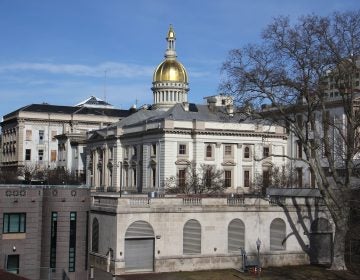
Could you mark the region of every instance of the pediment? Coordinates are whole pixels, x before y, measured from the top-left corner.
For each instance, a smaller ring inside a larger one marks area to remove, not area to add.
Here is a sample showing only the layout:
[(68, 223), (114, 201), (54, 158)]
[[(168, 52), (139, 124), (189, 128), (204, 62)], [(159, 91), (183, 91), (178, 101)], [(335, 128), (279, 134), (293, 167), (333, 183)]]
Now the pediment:
[(179, 159), (174, 163), (177, 165), (190, 165), (191, 162), (189, 160), (185, 159)]
[(233, 161), (232, 161), (228, 160), (230, 161), (225, 161), (221, 164), (224, 166), (234, 166), (237, 164)]
[(98, 131), (94, 131), (92, 135), (87, 139), (90, 140), (104, 140), (105, 138), (105, 134), (103, 133), (99, 133)]

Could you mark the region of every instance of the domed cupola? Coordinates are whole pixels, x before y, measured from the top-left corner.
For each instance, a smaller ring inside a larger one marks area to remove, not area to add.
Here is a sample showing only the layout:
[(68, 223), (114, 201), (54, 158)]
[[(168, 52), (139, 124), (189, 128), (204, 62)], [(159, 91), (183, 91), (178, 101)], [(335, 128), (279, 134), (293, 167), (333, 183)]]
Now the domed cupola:
[(185, 68), (176, 58), (175, 44), (176, 38), (174, 30), (171, 24), (166, 38), (167, 42), (167, 48), (165, 52), (165, 60), (158, 65), (154, 72), (153, 79), (153, 85), (152, 89), (154, 98), (154, 104), (156, 108), (167, 109), (171, 107), (177, 103), (187, 102), (187, 94), (189, 90), (188, 81), (188, 76)]

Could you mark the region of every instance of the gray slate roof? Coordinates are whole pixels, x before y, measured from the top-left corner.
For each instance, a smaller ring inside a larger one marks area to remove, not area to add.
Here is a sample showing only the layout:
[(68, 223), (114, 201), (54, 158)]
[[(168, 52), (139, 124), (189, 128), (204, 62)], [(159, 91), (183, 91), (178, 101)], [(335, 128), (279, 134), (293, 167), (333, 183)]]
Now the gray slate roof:
[(256, 121), (241, 113), (235, 113), (232, 117), (227, 113), (225, 107), (216, 107), (212, 112), (207, 105), (202, 105), (190, 103), (189, 106), (189, 111), (185, 111), (182, 104), (176, 104), (167, 111), (147, 109), (149, 110), (143, 109), (118, 122), (116, 126), (123, 127), (130, 126), (139, 124), (149, 122), (164, 120), (179, 120), (190, 121), (194, 120), (212, 122), (238, 123), (241, 122), (254, 122)]

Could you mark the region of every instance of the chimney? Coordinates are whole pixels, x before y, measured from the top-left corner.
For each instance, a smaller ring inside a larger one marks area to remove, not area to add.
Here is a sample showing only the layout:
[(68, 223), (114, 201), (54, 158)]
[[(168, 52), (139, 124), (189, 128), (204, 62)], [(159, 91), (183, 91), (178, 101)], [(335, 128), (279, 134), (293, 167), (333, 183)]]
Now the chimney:
[(234, 114), (234, 106), (231, 104), (230, 104), (226, 106), (226, 110), (228, 114), (228, 115), (232, 117)]
[(208, 105), (209, 109), (211, 112), (215, 112), (216, 105), (217, 101), (215, 97), (209, 97), (207, 100)]

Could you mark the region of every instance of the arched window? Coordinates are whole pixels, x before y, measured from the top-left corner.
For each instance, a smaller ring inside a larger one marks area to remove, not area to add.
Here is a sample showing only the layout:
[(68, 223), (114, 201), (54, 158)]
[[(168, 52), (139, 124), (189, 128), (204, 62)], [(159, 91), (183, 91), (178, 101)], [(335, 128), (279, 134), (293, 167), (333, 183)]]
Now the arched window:
[(211, 158), (212, 156), (212, 147), (210, 144), (206, 146), (206, 156), (207, 158)]
[(192, 219), (188, 221), (187, 221), (183, 229), (183, 254), (201, 254), (201, 226), (199, 222), (196, 220)]
[(99, 251), (99, 223), (97, 218), (95, 218), (93, 219), (92, 230), (92, 252), (98, 253)]
[(278, 251), (279, 250), (285, 250), (286, 248), (286, 226), (285, 222), (281, 219), (277, 218), (272, 221), (272, 222), (270, 226), (270, 250)]
[(239, 219), (234, 219), (229, 223), (228, 230), (228, 252), (235, 252), (239, 253), (240, 248), (246, 249), (245, 248), (245, 226), (243, 222)]
[(246, 159), (250, 158), (250, 149), (247, 145), (244, 149), (244, 158), (248, 158)]

